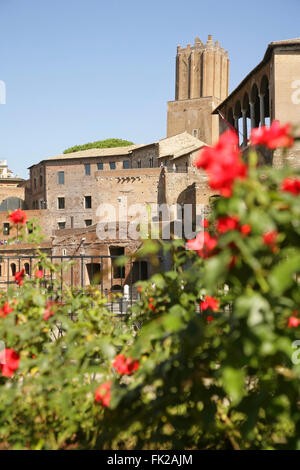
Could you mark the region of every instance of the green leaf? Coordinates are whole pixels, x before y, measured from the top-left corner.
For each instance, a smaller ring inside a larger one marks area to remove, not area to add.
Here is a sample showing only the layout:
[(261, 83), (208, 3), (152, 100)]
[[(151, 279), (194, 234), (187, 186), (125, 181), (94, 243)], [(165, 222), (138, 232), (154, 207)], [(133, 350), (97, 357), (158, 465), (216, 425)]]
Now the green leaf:
[(293, 285), (294, 281), (294, 274), (300, 271), (300, 256), (299, 252), (295, 252), (295, 254), (287, 259), (279, 263), (271, 272), (269, 276), (269, 282), (274, 291), (274, 295), (279, 296), (284, 293), (287, 289)]
[(237, 405), (241, 400), (245, 393), (245, 373), (243, 369), (235, 369), (231, 367), (225, 367), (222, 372), (222, 376), (224, 388), (231, 400), (233, 405)]

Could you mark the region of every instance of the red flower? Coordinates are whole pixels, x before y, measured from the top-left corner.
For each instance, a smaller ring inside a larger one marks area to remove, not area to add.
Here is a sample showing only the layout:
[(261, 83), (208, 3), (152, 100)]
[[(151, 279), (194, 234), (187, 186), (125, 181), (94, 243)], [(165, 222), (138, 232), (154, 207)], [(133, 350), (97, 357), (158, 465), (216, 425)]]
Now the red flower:
[(188, 249), (197, 251), (200, 257), (207, 258), (215, 248), (217, 244), (217, 240), (215, 238), (211, 237), (209, 233), (207, 232), (199, 232), (196, 236), (196, 238), (192, 240), (188, 240), (187, 243), (187, 247)]
[(18, 353), (12, 349), (5, 349), (1, 351), (0, 356), (0, 367), (2, 375), (6, 377), (11, 377), (14, 373), (14, 371), (18, 369), (20, 360), (20, 357)]
[(137, 289), (138, 292), (141, 293), (143, 292), (143, 287), (142, 286), (138, 286)]
[(222, 217), (217, 220), (217, 229), (219, 233), (225, 233), (228, 231), (233, 230), (237, 230), (239, 225), (239, 219), (236, 215), (235, 217), (225, 216), (226, 217)]
[(203, 219), (202, 222), (203, 229), (204, 228), (209, 228), (209, 221), (207, 219)]
[(214, 319), (215, 318), (211, 315), (209, 315), (206, 317), (206, 321), (209, 323), (213, 321)]
[(294, 315), (296, 315), (299, 313), (295, 311), (294, 313), (293, 311), (293, 315), (289, 317), (288, 322), (288, 327), (290, 328), (294, 328), (299, 326), (300, 322), (300, 320)]
[(108, 407), (110, 403), (111, 395), (111, 381), (107, 381), (99, 386), (95, 391), (95, 403), (96, 403), (100, 402), (104, 407)]
[(43, 278), (44, 274), (42, 270), (39, 270), (35, 272), (35, 276), (38, 280), (39, 279)]
[(293, 136), (292, 138), (291, 133), (291, 128), (290, 124), (282, 125), (281, 127), (279, 121), (273, 121), (271, 127), (263, 126), (259, 128), (252, 129), (251, 134), (251, 141), (252, 145), (264, 145), (271, 149), (275, 149), (279, 147), (292, 147), (294, 142)]
[(9, 313), (13, 312), (13, 308), (10, 307), (8, 302), (4, 302), (4, 304), (2, 308), (0, 310), (0, 318), (6, 317)]
[(273, 246), (276, 244), (278, 233), (275, 229), (274, 231), (265, 232), (263, 235), (263, 240), (264, 244), (268, 245)]
[(289, 178), (289, 177), (283, 180), (281, 188), (283, 192), (289, 192), (295, 195), (298, 195), (300, 192), (300, 180), (296, 178)]
[(47, 300), (46, 304), (46, 308), (45, 308), (43, 317), (46, 322), (50, 317), (54, 315), (54, 310), (53, 312), (52, 308), (55, 304), (56, 306), (56, 302), (51, 300)]
[(25, 275), (25, 272), (24, 267), (21, 271), (16, 273), (14, 277), (15, 277), (15, 281), (20, 287), (23, 283)]
[(240, 231), (243, 235), (247, 236), (251, 231), (251, 225), (249, 224), (244, 224), (240, 227)]
[(221, 195), (225, 197), (230, 197), (232, 193), (232, 187), (236, 178), (246, 178), (247, 168), (241, 159), (241, 153), (238, 146), (239, 142), (238, 135), (234, 132), (229, 130), (221, 135), (217, 144), (213, 147), (205, 147), (200, 153), (198, 158), (196, 159), (195, 164), (198, 168), (203, 168), (208, 172), (210, 188), (220, 190)]
[(218, 311), (220, 302), (216, 299), (212, 297), (208, 296), (205, 296), (205, 300), (200, 303), (200, 307), (202, 311), (209, 309), (213, 311)]
[(115, 357), (115, 358), (112, 365), (116, 369), (119, 374), (124, 375), (130, 375), (139, 368), (139, 364), (138, 360), (135, 360), (131, 358), (125, 358), (125, 356), (121, 354), (120, 354)]
[(20, 224), (25, 224), (27, 219), (26, 213), (20, 209), (17, 209), (9, 215), (9, 217), (10, 221), (16, 224), (22, 223)]
[(156, 307), (150, 302), (148, 305), (149, 308), (154, 311), (156, 310)]

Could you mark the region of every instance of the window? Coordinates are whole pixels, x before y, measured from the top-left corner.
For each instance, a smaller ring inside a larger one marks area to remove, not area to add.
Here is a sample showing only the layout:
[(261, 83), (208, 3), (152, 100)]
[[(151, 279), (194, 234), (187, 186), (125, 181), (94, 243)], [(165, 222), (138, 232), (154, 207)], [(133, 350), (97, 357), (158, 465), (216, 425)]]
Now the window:
[(88, 278), (90, 285), (99, 285), (101, 282), (101, 267), (100, 263), (88, 263), (86, 265), (88, 276)]
[(25, 263), (24, 266), (25, 273), (28, 275), (30, 275), (30, 267), (29, 263)]
[(40, 186), (44, 185), (43, 184), (43, 177), (44, 176), (40, 175)]
[(193, 136), (197, 138), (198, 136), (198, 131), (199, 130), (195, 129), (193, 131)]
[(84, 163), (85, 171), (85, 175), (91, 175), (91, 165), (90, 163), (86, 163), (85, 165)]
[(37, 186), (37, 182), (35, 177), (34, 179), (34, 188), (35, 190)]
[(153, 168), (153, 157), (150, 157), (149, 162), (149, 167), (152, 168)]
[(85, 222), (85, 226), (87, 227), (92, 225), (92, 219), (86, 219)]
[(148, 278), (148, 263), (145, 261), (135, 261), (134, 263), (133, 261), (132, 272), (132, 278), (133, 282), (136, 282), (140, 280), (147, 280)]
[(137, 163), (137, 168), (141, 168), (141, 160), (138, 160)]
[(59, 171), (58, 174), (58, 184), (63, 185), (65, 182), (64, 175), (64, 171)]
[(112, 259), (113, 271), (113, 278), (116, 279), (125, 278), (125, 267), (116, 266), (115, 263), (115, 262), (119, 256), (124, 256), (125, 252), (125, 251), (124, 247), (110, 247), (110, 255), (114, 258)]
[(98, 162), (97, 165), (97, 167), (98, 171), (102, 171), (103, 169), (103, 163), (102, 162)]
[(12, 276), (15, 276), (16, 272), (16, 265), (17, 264), (13, 263), (11, 265), (11, 272)]
[(5, 235), (9, 235), (10, 233), (10, 223), (3, 223), (3, 234)]
[(129, 169), (130, 167), (130, 161), (128, 160), (124, 160), (123, 163), (123, 169)]
[(110, 162), (109, 165), (110, 165), (110, 169), (112, 170), (116, 169), (116, 163), (114, 162)]
[(67, 222), (58, 222), (58, 229), (60, 230), (65, 229), (66, 223)]
[(63, 197), (58, 197), (58, 209), (63, 210), (61, 209), (65, 209), (65, 198)]
[(92, 197), (90, 196), (85, 196), (85, 208), (87, 209), (91, 209), (92, 207)]

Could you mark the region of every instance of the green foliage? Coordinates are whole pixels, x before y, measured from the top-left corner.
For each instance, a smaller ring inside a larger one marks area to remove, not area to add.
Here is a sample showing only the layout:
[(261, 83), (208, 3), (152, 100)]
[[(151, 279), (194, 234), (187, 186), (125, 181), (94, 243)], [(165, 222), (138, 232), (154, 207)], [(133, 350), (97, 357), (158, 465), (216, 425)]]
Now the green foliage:
[(103, 148), (124, 147), (128, 146), (133, 145), (133, 142), (125, 140), (113, 138), (112, 138), (100, 141), (91, 142), (81, 145), (77, 145), (64, 150), (64, 154), (81, 151), (96, 148), (102, 149)]
[[(210, 230), (213, 236), (220, 216), (239, 216), (240, 225), (249, 224), (252, 232), (245, 235), (239, 229), (218, 234), (217, 250), (207, 259), (201, 258), (196, 252), (184, 249), (184, 242), (179, 240), (165, 244), (159, 241), (147, 241), (136, 256), (148, 256), (156, 268), (160, 267), (159, 255), (170, 251), (175, 266), (171, 272), (158, 272), (148, 281), (139, 282), (140, 297), (125, 321), (112, 316), (105, 308), (105, 300), (96, 288), (74, 292), (65, 286), (63, 297), (58, 280), (50, 293), (39, 280), (27, 280), (22, 288), (12, 288), (4, 298), (10, 302), (15, 298), (14, 311), (0, 320), (0, 337), (7, 347), (15, 349), (21, 356), (20, 367), (11, 378), (0, 376), (0, 440), (6, 448), (59, 449), (72, 448), (107, 449), (300, 449), (300, 367), (294, 341), (300, 339), (300, 328), (288, 328), (288, 318), (300, 313), (300, 295), (298, 278), (300, 273), (300, 197), (280, 189), (282, 180), (288, 176), (299, 177), (298, 173), (290, 169), (252, 168), (248, 178), (236, 183), (231, 198), (218, 198), (210, 217)], [(140, 368), (131, 375), (119, 375), (112, 366), (113, 358), (121, 352), (127, 358), (138, 359)], [(94, 402), (94, 390), (109, 379), (112, 384), (109, 408)], [(212, 296), (221, 302), (218, 311), (198, 310), (205, 296)], [(49, 298), (55, 295), (63, 301), (54, 305), (54, 314), (46, 321), (44, 315)], [(277, 230), (275, 243), (264, 243), (264, 233)], [(50, 266), (46, 257), (41, 255), (40, 265), (59, 274), (59, 267)], [(120, 265), (128, 260), (124, 257), (119, 260)]]
[[(229, 231), (218, 237), (218, 251), (208, 259), (203, 259), (195, 252), (172, 249), (176, 271), (158, 274), (148, 282), (141, 283), (143, 294), (141, 301), (133, 307), (133, 313), (143, 325), (134, 343), (124, 351), (126, 356), (140, 358), (140, 368), (126, 385), (117, 379), (114, 383), (110, 410), (105, 416), (105, 434), (100, 435), (97, 446), (102, 447), (122, 448), (130, 443), (131, 448), (160, 449), (198, 448), (203, 449), (299, 449), (300, 412), (299, 364), (293, 362), (293, 341), (300, 338), (299, 328), (288, 328), (288, 318), (300, 309), (300, 297), (297, 276), (300, 272), (299, 256), (300, 234), (300, 197), (278, 189), (283, 178), (297, 175), (289, 169), (279, 170), (264, 168), (252, 170), (248, 179), (236, 184), (231, 198), (217, 200), (210, 219), (210, 227), (215, 227), (218, 217), (238, 215), (241, 224), (251, 224), (251, 233), (245, 237), (239, 230)], [(198, 313), (197, 306), (206, 295), (213, 296), (221, 301), (220, 311)], [(263, 238), (264, 232), (278, 230), (276, 246), (265, 245)], [(148, 253), (158, 252), (159, 245), (149, 246)], [(213, 322), (207, 322), (208, 314), (214, 317)], [(236, 264), (229, 265), (234, 255)], [(149, 298), (155, 310), (150, 307)]]

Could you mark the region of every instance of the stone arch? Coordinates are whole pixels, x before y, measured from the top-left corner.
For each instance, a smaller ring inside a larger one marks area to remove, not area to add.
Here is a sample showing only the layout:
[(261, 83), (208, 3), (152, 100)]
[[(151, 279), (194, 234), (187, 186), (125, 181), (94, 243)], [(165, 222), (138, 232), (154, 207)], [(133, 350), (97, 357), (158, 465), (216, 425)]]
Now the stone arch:
[(16, 265), (14, 262), (12, 263), (11, 263), (10, 267), (12, 276), (15, 276), (16, 272), (17, 272)]
[(240, 132), (242, 128), (242, 109), (240, 100), (239, 100), (235, 103), (234, 108), (234, 127), (236, 128), (239, 139), (239, 143), (241, 146), (241, 132)]
[(260, 111), (259, 94), (257, 85), (254, 83), (251, 88), (250, 101), (251, 122), (251, 126), (252, 128), (257, 127), (259, 126), (260, 120)]
[(243, 124), (243, 144), (245, 148), (247, 144), (250, 136), (251, 130), (250, 109), (250, 101), (248, 92), (245, 92), (242, 103)]
[[(264, 123), (269, 124), (270, 124), (270, 99), (269, 84), (269, 80), (267, 76), (268, 75), (264, 75), (261, 80), (259, 93), (261, 97), (262, 101), (261, 105), (263, 106), (263, 119)], [(268, 122), (265, 122), (265, 121), (267, 117)]]
[(231, 107), (228, 111), (227, 115), (227, 119), (228, 123), (232, 125), (233, 127), (234, 125), (233, 110)]
[(24, 265), (25, 274), (28, 275), (30, 275), (30, 266), (29, 262), (25, 262)]
[(0, 212), (4, 212), (13, 211), (17, 209), (19, 209), (26, 210), (27, 208), (25, 201), (17, 197), (9, 197), (1, 201), (0, 208)]

